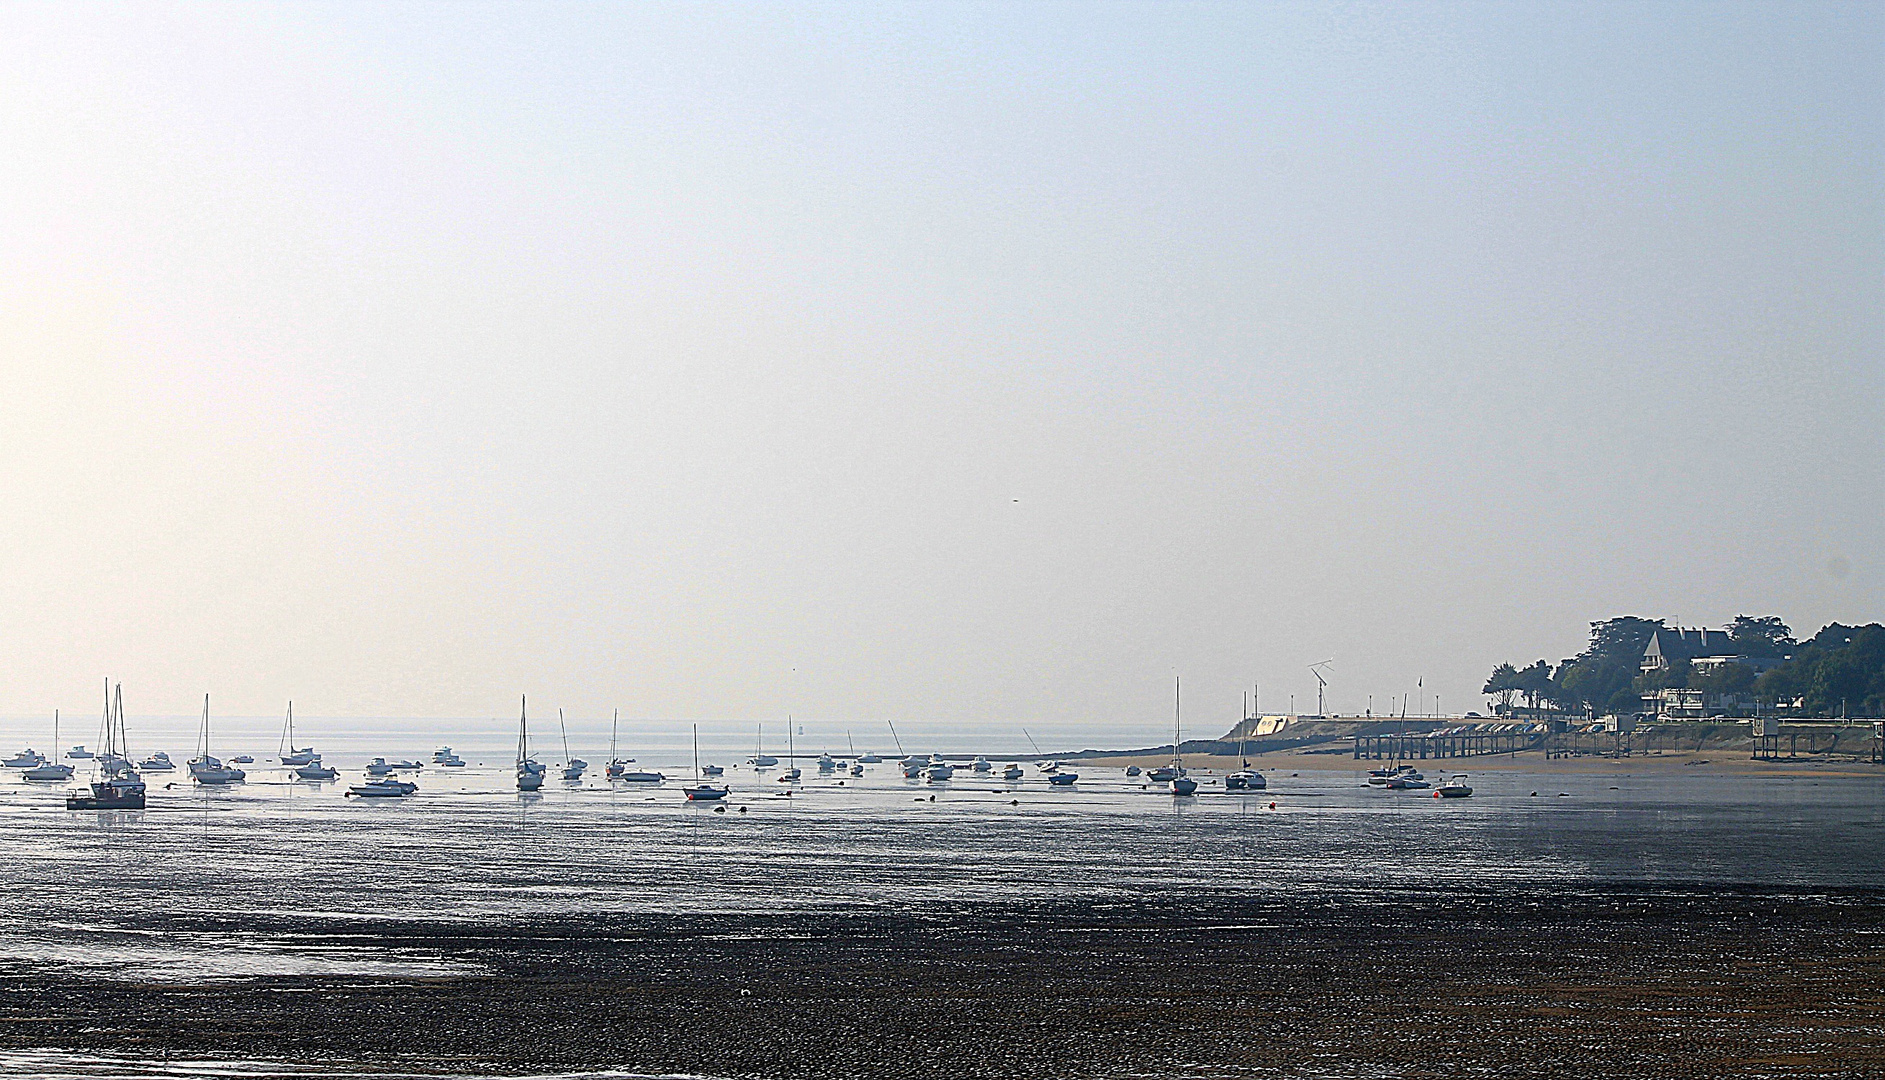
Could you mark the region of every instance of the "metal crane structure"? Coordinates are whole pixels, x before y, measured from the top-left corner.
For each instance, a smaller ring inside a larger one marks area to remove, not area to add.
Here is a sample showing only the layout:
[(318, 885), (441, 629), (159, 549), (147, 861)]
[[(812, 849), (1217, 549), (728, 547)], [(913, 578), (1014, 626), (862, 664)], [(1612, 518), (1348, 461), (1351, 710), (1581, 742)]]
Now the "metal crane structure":
[(1318, 682), (1318, 694), (1317, 717), (1326, 715), (1324, 709), (1324, 691), (1328, 683), (1319, 669), (1333, 664), (1333, 658), (1307, 666)]

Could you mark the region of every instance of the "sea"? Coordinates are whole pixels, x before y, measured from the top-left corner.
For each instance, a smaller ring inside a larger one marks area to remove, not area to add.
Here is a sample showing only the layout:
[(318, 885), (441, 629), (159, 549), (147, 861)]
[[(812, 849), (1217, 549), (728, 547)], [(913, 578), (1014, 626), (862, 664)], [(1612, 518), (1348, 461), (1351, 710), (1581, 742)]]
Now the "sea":
[[(466, 960), (427, 949), (356, 948), (298, 937), (279, 916), (311, 913), (362, 928), (404, 921), (472, 922), (644, 912), (786, 913), (924, 904), (1127, 898), (1152, 890), (1235, 888), (1274, 898), (1495, 887), (1503, 883), (1575, 893), (1627, 882), (1682, 888), (1757, 887), (1800, 893), (1885, 887), (1885, 779), (1810, 771), (1755, 778), (1692, 768), (1645, 773), (1491, 771), (1470, 775), (1474, 796), (1456, 800), (1370, 787), (1348, 769), (1304, 767), (1305, 758), (1259, 759), (1269, 785), (1261, 794), (1231, 794), (1210, 774), (1195, 797), (1178, 798), (1116, 768), (1073, 763), (1079, 781), (1066, 789), (1046, 784), (1031, 743), (984, 745), (940, 731), (841, 739), (837, 727), (792, 737), (805, 775), (799, 784), (745, 764), (759, 733), (723, 724), (702, 733), (701, 757), (725, 766), (732, 795), (724, 806), (688, 803), (679, 787), (693, 776), (693, 744), (679, 724), (626, 723), (616, 732), (616, 751), (673, 778), (662, 785), (611, 785), (599, 776), (609, 752), (607, 720), (573, 727), (569, 752), (591, 762), (590, 776), (524, 795), (513, 786), (516, 722), (297, 720), (297, 738), (343, 772), (338, 782), (295, 781), (276, 762), (279, 735), (258, 718), (217, 723), (211, 748), (226, 759), (247, 750), (255, 759), (243, 784), (199, 789), (183, 771), (147, 774), (149, 807), (137, 813), (67, 812), (63, 784), (33, 784), (0, 769), (0, 969), (56, 968), (76, 978), (190, 982), (282, 975), (443, 975), (477, 972)], [(294, 1062), (160, 1061), (16, 1050), (0, 1054), (0, 1074), (80, 1077), (348, 1075)], [(1019, 783), (960, 767), (951, 781), (908, 780), (890, 759), (857, 776), (816, 770), (818, 752), (895, 751), (898, 738), (909, 751), (987, 752), (996, 770), (1012, 759), (1027, 769)], [(345, 794), (372, 756), (423, 761), (409, 799), (358, 799)], [(165, 748), (179, 764), (194, 753), (194, 722), (177, 718), (129, 723), (134, 757)], [(49, 724), (6, 722), (0, 747), (51, 746)], [(532, 724), (540, 761), (565, 760), (555, 720)], [(1104, 731), (1080, 740), (1055, 731), (1056, 748), (1129, 741)], [(454, 770), (430, 764), (433, 748), (449, 743), (468, 764)]]

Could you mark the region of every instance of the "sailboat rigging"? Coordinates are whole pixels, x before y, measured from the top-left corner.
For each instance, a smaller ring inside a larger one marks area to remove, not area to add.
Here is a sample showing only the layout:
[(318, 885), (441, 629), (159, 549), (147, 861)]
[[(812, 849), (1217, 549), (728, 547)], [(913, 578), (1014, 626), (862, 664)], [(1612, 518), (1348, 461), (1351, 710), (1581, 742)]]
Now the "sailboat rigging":
[(527, 726), (527, 695), (521, 695), (520, 700), (520, 729), (516, 769), (516, 784), (519, 791), (533, 792), (540, 790), (544, 781), (546, 768), (532, 758), (529, 752)]

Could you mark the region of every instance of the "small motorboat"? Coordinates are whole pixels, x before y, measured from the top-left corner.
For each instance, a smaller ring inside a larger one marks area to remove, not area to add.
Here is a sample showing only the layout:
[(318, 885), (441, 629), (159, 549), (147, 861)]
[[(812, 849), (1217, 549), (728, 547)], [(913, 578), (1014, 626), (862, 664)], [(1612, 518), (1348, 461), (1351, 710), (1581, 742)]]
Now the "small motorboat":
[(1141, 767), (1134, 765), (1126, 767), (1125, 775), (1129, 777), (1137, 777), (1141, 775), (1142, 771)]
[(357, 785), (351, 785), (346, 795), (368, 798), (393, 798), (409, 796), (418, 790), (417, 784), (390, 777), (378, 777)]
[(612, 779), (630, 783), (659, 783), (664, 782), (666, 778), (663, 773), (656, 771), (631, 770), (625, 771)]
[(402, 759), (399, 761), (392, 763), (392, 768), (397, 771), (420, 771), (425, 767), (422, 763), (412, 760)]
[(192, 779), (197, 783), (207, 785), (223, 785), (246, 781), (246, 772), (238, 768), (224, 765), (211, 755), (188, 762)]
[(231, 762), (235, 764), (252, 764), (255, 760), (252, 756), (244, 754), (232, 757)]
[(936, 762), (929, 767), (926, 774), (929, 781), (947, 781), (953, 779), (954, 766), (940, 762)]
[(454, 759), (456, 756), (452, 748), (448, 746), (442, 746), (435, 750), (431, 760), (436, 764), (444, 764), (449, 760)]
[(1001, 773), (1003, 779), (1010, 782), (1021, 780), (1024, 775), (1024, 770), (1017, 764), (1010, 763)]
[(46, 763), (46, 757), (29, 747), (0, 764), (8, 768), (33, 768)]
[(375, 757), (365, 768), (366, 774), (370, 777), (385, 777), (395, 771), (395, 766), (391, 764), (383, 757)]
[(1177, 765), (1157, 767), (1145, 773), (1146, 778), (1153, 783), (1169, 783), (1185, 776), (1184, 770)]
[(1470, 797), (1473, 793), (1473, 789), (1467, 782), (1468, 776), (1461, 774), (1452, 777), (1433, 789), (1435, 798), (1461, 798)]
[(702, 766), (701, 770), (703, 775), (709, 777), (719, 777), (724, 775), (724, 767), (711, 764)]
[(163, 772), (174, 771), (175, 765), (166, 753), (162, 751), (156, 751), (139, 763), (138, 768), (144, 771), (152, 771)]
[(992, 771), (992, 764), (984, 757), (977, 756), (972, 765), (972, 771), (979, 773), (986, 773)]
[(1053, 761), (1041, 761), (1036, 763), (1037, 770), (1043, 773), (1055, 773), (1060, 767), (1060, 763)]
[(853, 763), (849, 771), (851, 776), (855, 777), (859, 777), (863, 776), (865, 771), (864, 766), (860, 763)]
[(337, 780), (338, 774), (336, 769), (323, 765), (318, 759), (311, 763), (297, 767), (293, 772), (297, 779), (313, 781)]
[(67, 759), (76, 760), (90, 760), (96, 756), (83, 745), (78, 745), (71, 748), (65, 756)]
[(757, 754), (748, 759), (748, 763), (756, 768), (769, 768), (778, 765), (779, 759), (773, 756), (761, 754)]
[(883, 759), (879, 756), (867, 751), (864, 755), (860, 756), (857, 761), (864, 764), (874, 764), (881, 763)]
[(776, 779), (779, 783), (795, 783), (800, 781), (802, 776), (802, 771), (796, 767), (784, 770)]
[(906, 779), (917, 779), (922, 777), (928, 769), (930, 764), (927, 758), (920, 759), (916, 758), (908, 758), (900, 764)]
[(435, 757), (434, 763), (442, 767), (451, 768), (462, 768), (466, 766), (466, 763), (447, 748), (448, 753), (443, 759)]
[(824, 773), (834, 772), (838, 766), (838, 762), (827, 753), (823, 753), (817, 760), (817, 767), (819, 772)]
[(1079, 778), (1077, 773), (1057, 770), (1048, 776), (1049, 783), (1058, 786), (1072, 786)]

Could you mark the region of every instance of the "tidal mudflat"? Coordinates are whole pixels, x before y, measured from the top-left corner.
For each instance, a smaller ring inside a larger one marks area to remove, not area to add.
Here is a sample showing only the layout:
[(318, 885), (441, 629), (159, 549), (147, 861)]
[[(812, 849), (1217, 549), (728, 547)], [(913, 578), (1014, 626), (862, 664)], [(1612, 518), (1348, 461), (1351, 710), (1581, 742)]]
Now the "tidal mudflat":
[(328, 788), (260, 783), (213, 794), (159, 790), (140, 816), (70, 815), (23, 785), (4, 789), (0, 836), (17, 855), (5, 879), (0, 978), (0, 1068), (71, 1075), (169, 1075), (202, 1067), (260, 1075), (382, 1072), (493, 1075), (595, 1072), (770, 1077), (961, 1075), (1367, 1076), (1390, 1070), (1563, 1076), (1601, 1068), (1622, 1076), (1850, 1076), (1885, 1073), (1885, 873), (1877, 860), (1885, 802), (1867, 779), (1487, 775), (1463, 802), (1362, 788), (1348, 773), (1272, 773), (1264, 796), (1171, 799), (1110, 770), (1090, 770), (1072, 792), (968, 778), (940, 785), (905, 781), (886, 767), (859, 780), (811, 779), (795, 791), (743, 770), (727, 813), (684, 805), (677, 792), (583, 786), (521, 801), (496, 770), (438, 779), (409, 801), (362, 806)]

